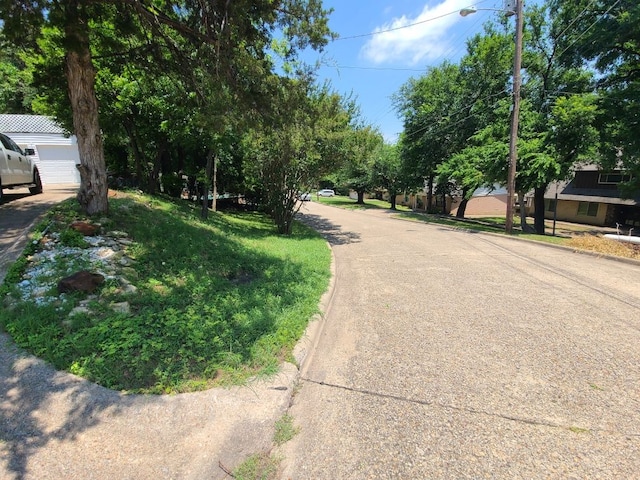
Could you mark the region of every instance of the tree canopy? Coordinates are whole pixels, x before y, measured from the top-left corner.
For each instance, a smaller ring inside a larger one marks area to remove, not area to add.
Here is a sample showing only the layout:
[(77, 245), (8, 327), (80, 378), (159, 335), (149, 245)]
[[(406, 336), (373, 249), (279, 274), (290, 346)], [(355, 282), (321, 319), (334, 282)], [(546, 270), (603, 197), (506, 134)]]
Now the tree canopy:
[[(56, 51), (57, 56), (45, 57), (37, 69), (49, 85), (53, 111), (72, 128), (78, 139), (81, 179), (78, 199), (89, 215), (107, 212), (107, 176), (98, 98), (98, 94), (109, 89), (116, 92), (129, 81), (135, 81), (142, 94), (153, 92), (162, 98), (160, 79), (151, 82), (146, 76), (166, 71), (165, 80), (174, 84), (179, 76), (183, 91), (198, 98), (191, 105), (202, 119), (213, 111), (219, 114), (214, 125), (225, 131), (219, 92), (226, 94), (224, 105), (244, 104), (244, 114), (270, 103), (270, 92), (265, 90), (265, 78), (273, 74), (274, 66), (270, 56), (272, 42), (277, 34), (282, 37), (280, 52), (286, 59), (294, 59), (298, 51), (307, 47), (322, 48), (332, 35), (327, 25), (329, 11), (323, 9), (320, 0), (241, 1), (223, 2), (126, 0), (97, 2), (82, 0), (33, 2), (29, 1), (0, 0), (0, 11), (4, 35), (15, 44), (36, 53)], [(53, 84), (61, 75), (52, 75), (53, 70), (62, 73), (69, 107), (65, 107), (60, 83)], [(132, 128), (122, 127), (133, 143)], [(136, 121), (136, 132), (140, 141), (142, 131)], [(129, 110), (143, 105), (128, 105)]]

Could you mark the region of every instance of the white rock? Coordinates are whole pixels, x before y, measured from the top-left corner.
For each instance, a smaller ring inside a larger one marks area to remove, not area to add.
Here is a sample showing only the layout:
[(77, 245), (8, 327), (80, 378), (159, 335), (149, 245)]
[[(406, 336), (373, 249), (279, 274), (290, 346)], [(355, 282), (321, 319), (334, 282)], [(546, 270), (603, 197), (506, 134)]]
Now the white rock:
[(115, 303), (111, 304), (111, 308), (117, 313), (121, 313), (128, 314), (130, 313), (130, 304), (127, 302), (118, 302), (120, 303)]

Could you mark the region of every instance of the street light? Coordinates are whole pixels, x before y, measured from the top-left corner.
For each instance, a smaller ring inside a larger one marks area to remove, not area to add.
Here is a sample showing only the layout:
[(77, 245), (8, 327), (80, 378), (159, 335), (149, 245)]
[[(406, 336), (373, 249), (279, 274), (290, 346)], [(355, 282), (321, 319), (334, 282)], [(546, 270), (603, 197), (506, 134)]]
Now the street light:
[[(460, 15), (465, 17), (480, 10), (496, 11), (505, 13), (509, 16), (516, 15), (516, 23), (515, 48), (513, 80), (513, 108), (511, 120), (508, 173), (507, 184), (507, 203), (505, 227), (506, 233), (511, 234), (513, 227), (513, 219), (515, 199), (515, 184), (517, 157), (517, 145), (519, 118), (520, 100), (522, 45), (523, 29), (522, 0), (506, 0), (506, 8), (502, 10), (494, 9), (478, 9), (475, 7), (470, 7), (460, 10)], [(521, 204), (520, 209), (525, 208)]]

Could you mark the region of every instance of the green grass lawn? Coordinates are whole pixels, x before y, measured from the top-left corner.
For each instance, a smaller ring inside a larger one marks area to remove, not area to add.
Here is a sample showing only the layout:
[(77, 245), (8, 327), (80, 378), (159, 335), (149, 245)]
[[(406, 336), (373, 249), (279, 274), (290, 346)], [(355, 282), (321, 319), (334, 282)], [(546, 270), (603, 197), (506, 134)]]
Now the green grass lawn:
[[(28, 253), (10, 271), (1, 290), (6, 307), (0, 311), (0, 327), (7, 331), (19, 346), (53, 364), (56, 368), (72, 372), (109, 388), (133, 392), (164, 393), (198, 390), (221, 384), (241, 383), (252, 376), (273, 373), (283, 359), (291, 360), (291, 350), (318, 309), (319, 299), (326, 290), (330, 276), (330, 252), (322, 238), (307, 227), (297, 223), (290, 237), (278, 236), (270, 219), (258, 213), (210, 213), (208, 221), (199, 220), (199, 210), (186, 204), (142, 195), (118, 193), (117, 198), (110, 199), (110, 214), (99, 220), (102, 232), (114, 230), (127, 232), (129, 241), (124, 253), (133, 264), (121, 270), (136, 290), (134, 294), (123, 293), (118, 281), (108, 278), (93, 300), (85, 294), (58, 295), (54, 284), (46, 295), (54, 301), (38, 302), (24, 296), (19, 287), (31, 265), (28, 259), (42, 247), (43, 241), (33, 243)], [(84, 248), (89, 246), (68, 233), (71, 221), (82, 217), (71, 200), (56, 207), (36, 229), (34, 239), (54, 237), (57, 233)], [(91, 265), (76, 251), (66, 256), (62, 255), (47, 269), (61, 276)], [(111, 306), (127, 301), (130, 311), (118, 313)], [(83, 300), (90, 311), (69, 315)]]
[[(390, 209), (390, 203), (386, 201), (374, 199), (365, 199), (363, 204), (359, 204), (354, 200), (346, 196), (322, 197), (313, 196), (313, 201), (318, 201), (321, 203), (347, 209), (357, 210), (372, 209)], [(398, 212), (411, 212), (410, 208), (401, 205), (397, 205), (396, 208)]]

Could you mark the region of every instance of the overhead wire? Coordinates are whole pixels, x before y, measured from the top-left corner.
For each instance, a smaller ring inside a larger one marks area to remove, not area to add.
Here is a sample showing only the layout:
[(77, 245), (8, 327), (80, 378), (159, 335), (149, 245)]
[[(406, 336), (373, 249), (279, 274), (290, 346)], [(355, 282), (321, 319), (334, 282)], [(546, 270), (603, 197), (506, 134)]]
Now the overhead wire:
[[(442, 131), (445, 132), (449, 129), (456, 126), (465, 121), (472, 118), (480, 113), (484, 113), (488, 112), (499, 104), (502, 98), (486, 106), (485, 109), (480, 112), (475, 112), (462, 118), (451, 124), (447, 124), (446, 129)], [(437, 128), (437, 123), (428, 125), (417, 130), (412, 131), (411, 134), (412, 136), (420, 134), (425, 131), (436, 126)], [(509, 92), (505, 89), (501, 91), (486, 97), (485, 100), (501, 96)], [(469, 107), (465, 107), (453, 112), (448, 115), (449, 117), (454, 116), (466, 110)], [(403, 132), (399, 132), (398, 135), (401, 133)]]
[[(336, 38), (332, 42), (347, 40), (351, 40), (369, 37), (395, 31), (409, 28), (423, 24), (443, 18), (447, 16), (459, 13), (459, 9), (448, 13), (405, 25), (367, 33)], [(388, 67), (365, 67), (345, 65), (334, 65), (333, 67), (339, 69), (369, 70), (378, 71), (400, 71), (423, 72), (427, 69), (415, 69)], [(586, 34), (602, 17), (608, 13), (621, 2), (617, 0), (612, 6), (574, 39), (558, 56), (562, 55)], [(453, 51), (452, 47), (436, 58), (444, 61), (455, 57), (467, 45), (462, 45), (462, 42), (453, 42), (454, 45), (460, 45)], [(588, 9), (593, 4), (595, 0), (591, 0), (590, 2), (576, 18), (563, 30), (562, 34), (566, 33)], [(477, 27), (478, 23), (485, 22), (488, 16), (480, 17), (471, 25), (467, 29), (463, 34), (466, 35)], [(449, 129), (478, 113), (474, 114), (459, 120), (455, 123), (447, 126)], [(430, 125), (420, 130), (412, 132), (414, 136), (434, 125)], [(506, 89), (496, 94), (489, 97), (489, 98), (501, 95), (508, 92)], [(383, 117), (392, 112), (396, 108), (392, 107), (383, 114)], [(489, 0), (476, 1), (476, 5), (481, 4)], [(498, 102), (486, 107), (491, 108), (496, 106)], [(457, 112), (453, 112), (454, 115), (465, 109), (462, 109)], [(396, 133), (398, 136), (401, 132)], [(569, 94), (572, 92), (565, 92)]]
[(561, 52), (557, 55), (560, 57), (570, 49), (576, 43), (607, 14), (620, 3), (621, 0), (616, 0), (606, 11), (595, 20), (594, 20), (590, 26), (585, 29), (582, 33)]
[[(457, 10), (416, 22), (396, 27), (376, 30), (372, 32), (335, 38), (333, 42), (345, 40), (351, 40), (364, 38), (413, 27), (437, 20), (455, 14), (459, 14), (460, 10)], [(360, 70), (383, 71), (403, 71), (421, 73), (426, 72), (426, 67), (421, 69), (414, 69), (390, 67), (366, 67), (343, 65), (325, 65), (330, 68)], [(458, 45), (453, 51), (453, 46), (436, 58), (449, 58), (453, 55), (461, 51), (465, 46), (461, 40), (456, 42), (454, 38), (453, 45)], [(483, 22), (483, 18), (478, 18), (470, 24), (468, 28), (461, 34), (456, 37), (465, 38), (468, 33), (477, 28), (478, 24)], [(392, 106), (383, 115), (383, 117), (388, 115), (396, 109)], [(480, 0), (474, 5), (480, 5), (490, 0)]]
[[(559, 57), (562, 55), (580, 40), (585, 35), (603, 18), (620, 3), (621, 0), (616, 0), (608, 9), (595, 20), (570, 43), (558, 56)], [(592, 0), (575, 19), (563, 30), (562, 34), (566, 33), (570, 27), (574, 25), (595, 1)], [(451, 124), (446, 125), (447, 130), (463, 122), (476, 115), (479, 112), (474, 112), (474, 113)], [(559, 92), (554, 92), (548, 91), (547, 93), (555, 96), (566, 95), (577, 95), (584, 92), (569, 92), (565, 91)], [(411, 136), (416, 136), (429, 129), (434, 127), (433, 123), (410, 133)], [(498, 105), (499, 101), (498, 101), (486, 107), (488, 109), (492, 108)], [(504, 93), (508, 93), (506, 89), (492, 96), (502, 95)], [(461, 109), (455, 112), (447, 116), (452, 116), (466, 109)], [(399, 136), (402, 132), (397, 133)]]
[[(394, 27), (382, 30), (377, 30), (372, 32), (361, 34), (353, 35), (345, 37), (338, 37), (333, 40), (335, 43), (336, 41), (349, 40), (363, 38), (382, 34), (395, 31), (413, 27), (444, 18), (451, 15), (455, 14), (459, 14), (460, 9), (458, 9), (453, 11), (423, 20), (409, 24), (397, 27)], [(476, 3), (481, 4), (489, 0), (482, 0)]]

